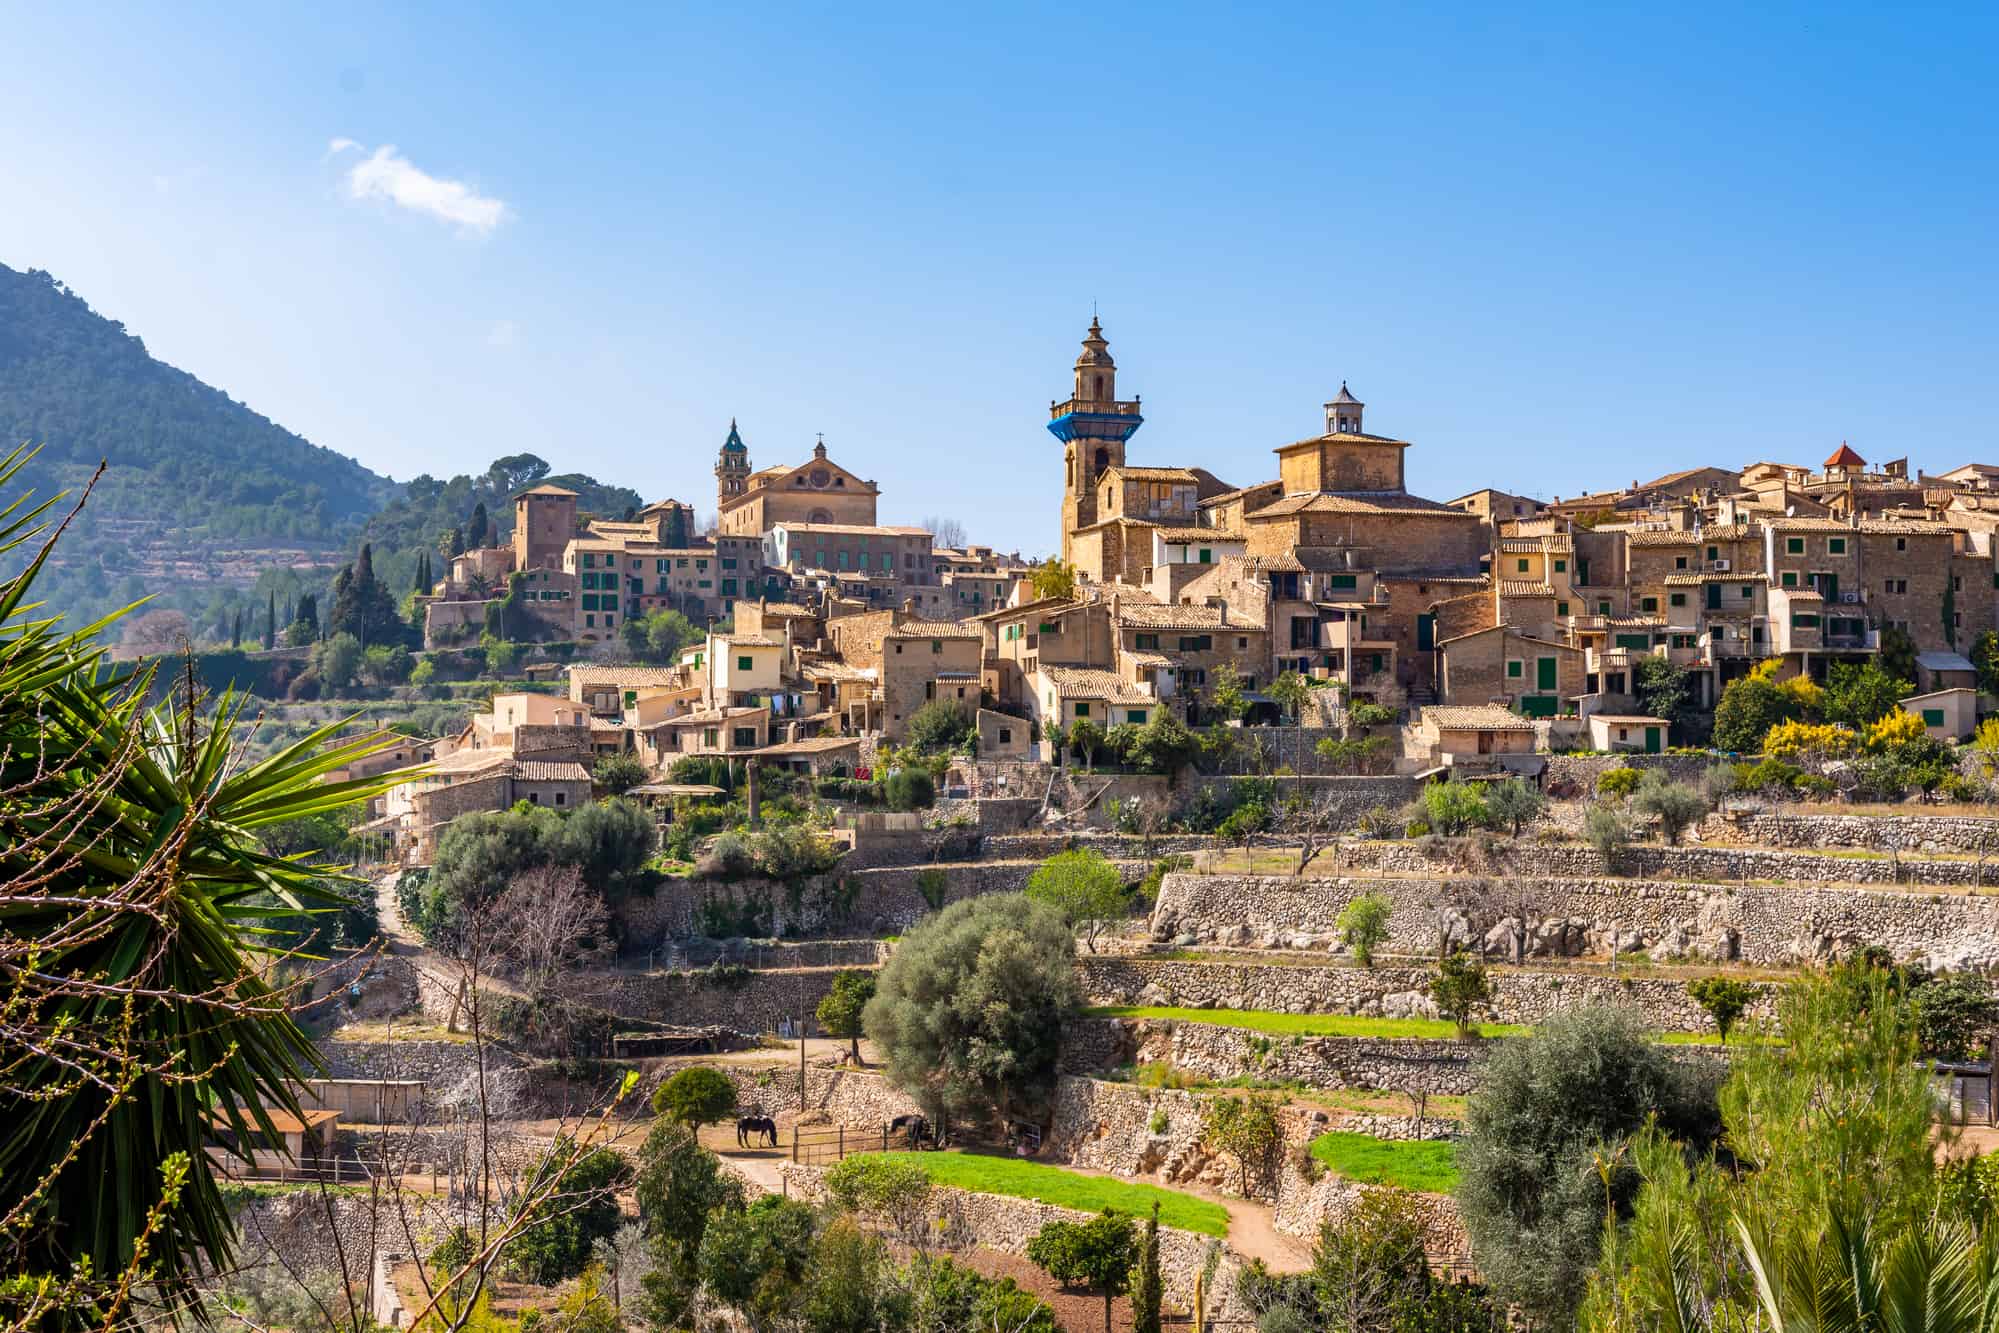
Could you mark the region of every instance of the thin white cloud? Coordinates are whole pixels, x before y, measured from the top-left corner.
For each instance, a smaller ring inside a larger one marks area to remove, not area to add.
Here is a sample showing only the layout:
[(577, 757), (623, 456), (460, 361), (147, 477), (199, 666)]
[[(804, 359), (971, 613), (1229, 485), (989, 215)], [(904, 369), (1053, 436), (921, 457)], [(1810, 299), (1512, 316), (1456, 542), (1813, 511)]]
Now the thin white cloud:
[(342, 137), (336, 137), (330, 141), (327, 151), (328, 156), (336, 156), (349, 151), (359, 150), (361, 146), (358, 142), (350, 138)]
[[(512, 212), (503, 201), (481, 194), (463, 182), (431, 176), (401, 156), (393, 145), (383, 145), (347, 170), (344, 181), (349, 197), (359, 201), (379, 200), (483, 234), (490, 234)], [(334, 139), (328, 152), (366, 151), (363, 146), (346, 139)]]
[(516, 335), (516, 323), (509, 319), (502, 319), (493, 325), (486, 338), (487, 344), (497, 347), (508, 347), (513, 345)]

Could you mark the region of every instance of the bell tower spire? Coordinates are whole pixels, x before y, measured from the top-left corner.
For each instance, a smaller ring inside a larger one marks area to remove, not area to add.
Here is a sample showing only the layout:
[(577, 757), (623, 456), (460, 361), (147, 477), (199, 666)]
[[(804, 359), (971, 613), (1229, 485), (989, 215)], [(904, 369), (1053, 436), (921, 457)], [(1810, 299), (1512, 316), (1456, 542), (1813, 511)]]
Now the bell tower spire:
[(720, 449), (714, 471), (718, 487), (718, 513), (744, 494), (751, 469), (747, 449), (740, 436), (735, 418), (732, 417), (729, 433)]
[(1061, 544), (1062, 560), (1071, 563), (1074, 533), (1096, 522), (1096, 481), (1107, 468), (1123, 466), (1126, 442), (1142, 423), (1139, 398), (1123, 401), (1116, 397), (1116, 367), (1098, 319), (1094, 315), (1074, 366), (1074, 389), (1070, 400), (1051, 403), (1048, 430), (1065, 445), (1065, 470)]

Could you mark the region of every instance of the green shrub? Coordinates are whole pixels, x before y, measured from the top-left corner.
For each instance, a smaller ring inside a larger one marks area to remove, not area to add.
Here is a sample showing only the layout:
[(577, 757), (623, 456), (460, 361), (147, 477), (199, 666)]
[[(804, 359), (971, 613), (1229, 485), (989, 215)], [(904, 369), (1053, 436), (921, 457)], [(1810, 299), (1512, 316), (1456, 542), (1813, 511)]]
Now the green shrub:
[(1443, 836), (1458, 836), (1471, 830), (1491, 826), (1492, 816), (1483, 796), (1475, 786), (1469, 783), (1447, 781), (1430, 783), (1423, 789), (1422, 798), (1429, 826)]
[(904, 812), (927, 808), (935, 803), (935, 784), (928, 772), (914, 767), (904, 767), (889, 775), (883, 784), (883, 795), (891, 811)]
[(1601, 797), (1621, 799), (1630, 795), (1638, 788), (1642, 774), (1635, 768), (1625, 766), (1606, 771), (1599, 776), (1596, 786), (1597, 794)]

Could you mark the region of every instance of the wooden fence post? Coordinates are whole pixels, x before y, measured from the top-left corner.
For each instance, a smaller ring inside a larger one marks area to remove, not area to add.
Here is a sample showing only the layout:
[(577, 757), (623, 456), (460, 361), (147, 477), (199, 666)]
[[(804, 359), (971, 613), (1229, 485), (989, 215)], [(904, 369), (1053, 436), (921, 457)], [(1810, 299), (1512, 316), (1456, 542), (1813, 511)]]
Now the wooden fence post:
[(799, 1162), (799, 1134), (797, 1125), (792, 1126), (792, 1148), (791, 1157), (794, 1163)]

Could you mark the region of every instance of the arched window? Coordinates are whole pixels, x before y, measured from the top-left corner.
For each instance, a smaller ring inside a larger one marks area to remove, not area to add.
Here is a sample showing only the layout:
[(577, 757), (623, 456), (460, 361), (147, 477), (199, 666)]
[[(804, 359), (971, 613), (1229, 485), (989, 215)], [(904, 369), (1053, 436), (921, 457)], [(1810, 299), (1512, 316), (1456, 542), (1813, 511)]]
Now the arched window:
[(1093, 397), (1100, 402), (1104, 396), (1104, 377), (1100, 374), (1094, 377), (1093, 384)]
[(1109, 456), (1107, 448), (1099, 447), (1095, 452), (1093, 464), (1093, 471), (1099, 474), (1109, 466)]

